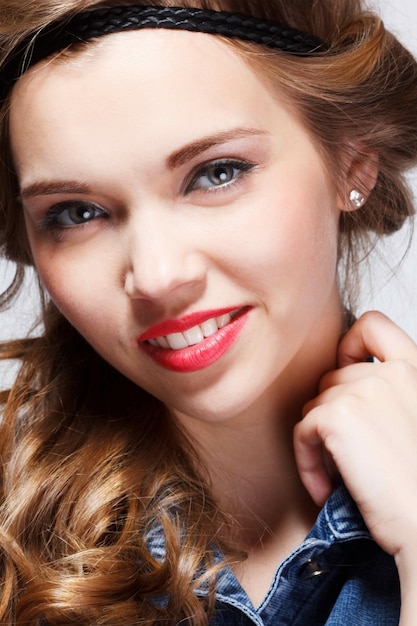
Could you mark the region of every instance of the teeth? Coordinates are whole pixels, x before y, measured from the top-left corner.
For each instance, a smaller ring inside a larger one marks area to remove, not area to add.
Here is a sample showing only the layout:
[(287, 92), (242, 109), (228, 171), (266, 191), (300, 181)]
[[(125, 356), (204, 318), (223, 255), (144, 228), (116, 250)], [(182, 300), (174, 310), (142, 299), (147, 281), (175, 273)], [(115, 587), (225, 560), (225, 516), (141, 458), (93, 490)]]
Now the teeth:
[(230, 314), (226, 314), (217, 318), (216, 317), (216, 322), (219, 329), (220, 329), (227, 325), (231, 320), (232, 319)]
[(167, 337), (161, 337), (157, 338), (148, 340), (150, 344), (155, 347), (160, 347), (165, 349), (169, 349), (171, 347), (170, 346), (166, 338)]
[(215, 319), (211, 319), (201, 324), (201, 329), (203, 334), (205, 338), (209, 337), (216, 333), (218, 329), (217, 323)]
[(175, 333), (167, 336), (166, 338), (170, 348), (174, 350), (177, 350), (182, 349), (188, 347), (188, 344), (183, 334), (181, 333)]
[(160, 337), (155, 340), (159, 346), (165, 349), (169, 349), (170, 347), (170, 346), (166, 338), (167, 337)]
[(199, 343), (204, 340), (204, 335), (200, 326), (196, 326), (183, 333), (183, 334), (189, 346), (195, 345)]
[(191, 346), (196, 345), (205, 339), (213, 335), (220, 329), (224, 327), (232, 321), (234, 315), (229, 313), (206, 321), (200, 325), (198, 325), (182, 333), (175, 333), (168, 335), (165, 337), (159, 337), (149, 340), (149, 342), (152, 346), (159, 347), (166, 349), (179, 350)]

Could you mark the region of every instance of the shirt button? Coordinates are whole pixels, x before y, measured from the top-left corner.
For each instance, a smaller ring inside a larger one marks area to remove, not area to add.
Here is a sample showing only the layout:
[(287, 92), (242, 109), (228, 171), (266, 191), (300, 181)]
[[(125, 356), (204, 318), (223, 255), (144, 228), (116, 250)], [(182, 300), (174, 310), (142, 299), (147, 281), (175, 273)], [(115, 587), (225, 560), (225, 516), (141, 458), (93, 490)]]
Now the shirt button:
[(300, 573), (300, 577), (305, 580), (317, 577), (322, 575), (328, 572), (329, 570), (322, 567), (317, 561), (313, 559), (309, 559), (303, 566)]

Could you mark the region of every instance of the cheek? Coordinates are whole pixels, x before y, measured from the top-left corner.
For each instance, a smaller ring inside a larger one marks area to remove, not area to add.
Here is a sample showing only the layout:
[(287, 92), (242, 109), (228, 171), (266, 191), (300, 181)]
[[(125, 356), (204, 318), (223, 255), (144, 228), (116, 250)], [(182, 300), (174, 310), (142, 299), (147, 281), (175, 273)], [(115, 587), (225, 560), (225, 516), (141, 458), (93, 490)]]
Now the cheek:
[(64, 316), (84, 335), (89, 332), (91, 318), (96, 324), (99, 319), (105, 319), (104, 313), (109, 300), (113, 301), (115, 294), (115, 283), (116, 277), (112, 274), (114, 267), (109, 257), (99, 253), (92, 242), (85, 245), (72, 247), (64, 243), (49, 245), (32, 236), (30, 240), (35, 267), (42, 283), (52, 300)]
[(296, 284), (302, 281), (306, 288), (321, 276), (327, 280), (333, 280), (337, 262), (338, 246), (338, 212), (336, 208), (336, 201), (332, 193), (326, 192), (322, 194), (318, 191), (312, 197), (294, 189), (293, 192), (265, 194), (255, 215), (240, 229), (237, 223), (233, 240), (235, 245), (230, 248), (230, 254), (239, 253), (237, 258), (246, 262), (240, 265), (261, 284), (275, 279), (280, 284)]
[(78, 271), (76, 265), (70, 265), (60, 262), (53, 262), (53, 259), (47, 266), (41, 262), (37, 266), (38, 272), (43, 285), (56, 306), (67, 319), (79, 330), (83, 333), (82, 325), (85, 325), (93, 312), (95, 307), (102, 305), (98, 297), (100, 293), (94, 293), (97, 286), (97, 282), (89, 279), (90, 272), (83, 268)]

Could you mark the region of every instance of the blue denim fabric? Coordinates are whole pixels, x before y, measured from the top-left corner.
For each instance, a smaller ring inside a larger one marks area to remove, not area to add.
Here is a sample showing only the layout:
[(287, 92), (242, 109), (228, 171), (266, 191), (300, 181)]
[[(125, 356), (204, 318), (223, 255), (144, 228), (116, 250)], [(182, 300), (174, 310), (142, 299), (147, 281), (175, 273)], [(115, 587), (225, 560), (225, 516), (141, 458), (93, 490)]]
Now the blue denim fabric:
[[(353, 501), (342, 484), (332, 495), (321, 512), (313, 528), (301, 545), (277, 567), (274, 579), (266, 596), (258, 607), (254, 607), (232, 572), (226, 567), (218, 578), (216, 609), (209, 626), (335, 626), (399, 626), (400, 596), (398, 575), (393, 559), (379, 548), (371, 538)], [(150, 540), (150, 548), (155, 557), (164, 559), (160, 536), (154, 535)], [(205, 594), (203, 588), (198, 593)]]

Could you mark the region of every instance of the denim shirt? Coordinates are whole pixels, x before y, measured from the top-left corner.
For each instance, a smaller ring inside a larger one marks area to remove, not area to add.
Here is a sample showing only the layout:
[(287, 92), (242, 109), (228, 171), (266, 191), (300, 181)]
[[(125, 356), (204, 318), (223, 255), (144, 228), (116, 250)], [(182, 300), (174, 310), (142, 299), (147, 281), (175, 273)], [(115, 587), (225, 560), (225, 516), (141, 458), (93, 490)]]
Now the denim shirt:
[(344, 486), (340, 486), (327, 501), (314, 526), (301, 545), (279, 565), (268, 593), (259, 606), (255, 608), (229, 568), (225, 569), (220, 576), (217, 587), (217, 609), (211, 621), (210, 626), (313, 626), (398, 626), (400, 610), (400, 595), (398, 575), (393, 558), (379, 548), (371, 538), (355, 504)]
[[(279, 565), (269, 590), (259, 606), (254, 606), (230, 569), (226, 567), (218, 577), (215, 612), (210, 621), (211, 626), (398, 626), (400, 609), (400, 592), (398, 575), (393, 558), (384, 552), (372, 539), (355, 504), (342, 484), (334, 492), (319, 515), (313, 528), (300, 546)], [(156, 557), (161, 557), (161, 541), (154, 535), (149, 547)], [(204, 595), (205, 591), (201, 589), (196, 594)]]

